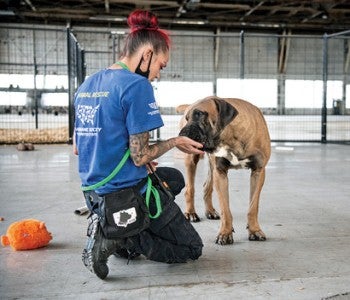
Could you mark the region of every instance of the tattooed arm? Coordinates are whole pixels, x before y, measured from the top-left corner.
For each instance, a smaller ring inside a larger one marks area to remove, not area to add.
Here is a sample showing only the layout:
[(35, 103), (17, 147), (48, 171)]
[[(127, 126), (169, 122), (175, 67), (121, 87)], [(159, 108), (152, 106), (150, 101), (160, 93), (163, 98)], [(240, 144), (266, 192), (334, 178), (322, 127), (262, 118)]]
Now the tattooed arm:
[(189, 138), (184, 136), (180, 136), (168, 139), (168, 140), (149, 145), (149, 132), (144, 132), (142, 133), (129, 136), (129, 142), (130, 154), (136, 166), (141, 166), (146, 164), (156, 159), (168, 151), (175, 147), (182, 151), (186, 153), (199, 154), (205, 153), (201, 149), (203, 145)]

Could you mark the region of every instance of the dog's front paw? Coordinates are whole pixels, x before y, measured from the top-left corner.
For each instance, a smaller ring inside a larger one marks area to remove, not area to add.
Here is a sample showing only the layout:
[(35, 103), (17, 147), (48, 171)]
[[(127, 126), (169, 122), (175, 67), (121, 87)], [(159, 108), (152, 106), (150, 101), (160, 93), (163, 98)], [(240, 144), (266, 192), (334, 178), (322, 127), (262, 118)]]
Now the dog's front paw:
[(216, 239), (216, 244), (225, 245), (233, 244), (234, 243), (233, 234), (231, 233), (229, 234), (219, 234)]
[(214, 211), (207, 211), (205, 214), (207, 218), (208, 219), (212, 220), (216, 220), (220, 219), (220, 216), (216, 210), (212, 210)]
[(249, 235), (249, 240), (252, 241), (266, 241), (266, 237), (263, 231), (259, 230), (260, 231), (257, 231), (253, 233), (250, 232)]
[(200, 218), (199, 217), (195, 212), (193, 213), (186, 213), (188, 212), (184, 213), (185, 218), (190, 221), (193, 222), (200, 222)]

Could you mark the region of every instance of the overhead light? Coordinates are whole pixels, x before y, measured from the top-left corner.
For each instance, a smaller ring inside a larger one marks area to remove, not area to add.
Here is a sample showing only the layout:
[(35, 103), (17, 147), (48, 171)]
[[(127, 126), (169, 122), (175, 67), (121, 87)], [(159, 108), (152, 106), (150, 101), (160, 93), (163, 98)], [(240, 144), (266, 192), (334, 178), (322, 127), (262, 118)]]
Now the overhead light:
[(111, 34), (114, 35), (124, 35), (125, 33), (125, 31), (111, 31)]
[(208, 24), (208, 21), (206, 20), (190, 20), (178, 19), (174, 19), (176, 20), (172, 20), (173, 25), (174, 24), (191, 25), (203, 25)]
[(13, 16), (15, 15), (14, 11), (10, 10), (0, 10), (0, 15), (5, 16)]
[(89, 20), (108, 21), (115, 22), (124, 22), (126, 21), (126, 17), (122, 17), (106, 15), (96, 15), (98, 16), (93, 16), (89, 17)]
[(283, 27), (283, 24), (264, 23), (256, 23), (244, 22), (240, 22), (240, 25), (243, 26), (251, 26), (265, 28), (279, 28)]

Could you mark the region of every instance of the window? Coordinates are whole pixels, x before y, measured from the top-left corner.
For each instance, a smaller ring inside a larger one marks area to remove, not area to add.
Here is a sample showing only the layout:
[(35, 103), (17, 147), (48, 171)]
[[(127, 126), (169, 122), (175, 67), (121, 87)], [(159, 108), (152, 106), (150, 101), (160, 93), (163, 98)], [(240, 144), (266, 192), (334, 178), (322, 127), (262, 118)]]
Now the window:
[(277, 80), (273, 79), (217, 79), (217, 96), (225, 98), (240, 98), (246, 100), (255, 105), (261, 108), (266, 107), (273, 107), (273, 108), (277, 106)]
[(182, 104), (191, 104), (196, 101), (203, 98), (213, 95), (213, 86), (211, 82), (165, 82), (155, 82), (153, 83), (156, 100), (159, 106), (164, 107), (175, 107)]

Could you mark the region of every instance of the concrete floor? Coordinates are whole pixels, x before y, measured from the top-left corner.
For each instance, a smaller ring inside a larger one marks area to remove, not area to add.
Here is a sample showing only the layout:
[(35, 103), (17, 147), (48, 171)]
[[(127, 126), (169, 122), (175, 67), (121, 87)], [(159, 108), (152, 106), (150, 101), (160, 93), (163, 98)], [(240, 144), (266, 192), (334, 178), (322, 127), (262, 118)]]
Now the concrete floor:
[[(127, 264), (126, 260), (111, 257), (109, 261), (110, 275), (103, 281), (86, 270), (81, 261), (81, 251), (85, 244), (86, 216), (76, 216), (73, 211), (84, 204), (79, 187), (80, 183), (77, 172), (77, 159), (72, 153), (70, 145), (37, 145), (35, 151), (19, 153), (14, 146), (0, 146), (0, 217), (5, 218), (0, 224), (0, 234), (4, 234), (12, 222), (27, 218), (36, 218), (46, 222), (48, 230), (52, 232), (53, 239), (46, 248), (28, 251), (14, 251), (9, 247), (0, 247), (0, 299), (207, 299), (350, 299), (350, 293), (350, 147), (345, 145), (294, 144), (290, 145), (274, 145), (260, 206), (260, 223), (268, 238), (266, 242), (248, 242), (245, 226), (248, 201), (249, 171), (229, 171), (231, 207), (234, 218), (235, 244), (227, 246), (219, 246), (214, 243), (220, 222), (204, 219), (204, 210), (202, 200), (202, 186), (207, 170), (207, 162), (201, 161), (197, 181), (197, 210), (203, 221), (194, 225), (201, 235), (204, 243), (203, 255), (198, 261), (171, 265), (149, 261), (141, 257)], [(174, 149), (159, 160), (161, 165), (175, 166), (183, 171), (182, 154)], [(183, 193), (175, 200), (183, 209), (184, 200)]]

